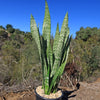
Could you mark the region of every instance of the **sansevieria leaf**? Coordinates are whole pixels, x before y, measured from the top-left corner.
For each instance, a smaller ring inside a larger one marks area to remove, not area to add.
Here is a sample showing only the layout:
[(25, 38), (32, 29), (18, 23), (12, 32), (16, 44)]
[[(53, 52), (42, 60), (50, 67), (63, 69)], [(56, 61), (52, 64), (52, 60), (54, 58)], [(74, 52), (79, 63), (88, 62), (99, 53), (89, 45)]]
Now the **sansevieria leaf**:
[(53, 58), (54, 60), (53, 55), (53, 51), (51, 47), (51, 45), (49, 45), (49, 50), (48, 53), (49, 59), (48, 63), (49, 61), (49, 66), (51, 69), (49, 70), (52, 70), (53, 64)]
[(30, 22), (31, 26), (30, 24), (31, 28), (31, 32), (33, 37), (34, 38), (38, 48), (40, 57), (41, 59), (41, 48), (40, 39), (40, 35), (35, 21), (32, 15), (31, 16), (31, 24)]
[(69, 37), (69, 28), (67, 26), (66, 31), (66, 35), (64, 43), (64, 48), (66, 44)]
[(42, 29), (44, 40), (48, 41), (47, 42), (47, 47), (48, 47), (50, 43), (50, 39), (51, 27), (51, 23), (49, 10), (48, 5), (46, 0), (45, 3), (45, 15), (43, 23), (43, 29)]
[(54, 40), (53, 49), (53, 51), (54, 55), (57, 49), (57, 47), (59, 40), (60, 35), (59, 32), (59, 24), (57, 24), (56, 32)]
[(61, 64), (61, 65), (55, 73), (55, 74), (52, 80), (50, 85), (49, 92), (50, 92), (53, 86), (57, 81), (58, 78), (61, 77), (62, 74), (64, 70), (65, 66), (67, 62), (69, 50), (69, 45), (67, 49), (66, 60), (64, 61), (65, 62)]
[(50, 67), (48, 67), (48, 70), (45, 76), (45, 89), (44, 90), (45, 94), (48, 94), (49, 88), (49, 81), (50, 81), (49, 77), (50, 71)]
[(69, 35), (66, 41), (66, 44), (63, 50), (62, 59), (61, 63), (66, 62), (64, 61), (68, 59), (66, 57), (69, 51), (70, 41), (71, 43), (72, 35), (70, 38)]
[(60, 65), (62, 54), (63, 47), (66, 36), (66, 29), (68, 26), (68, 12), (65, 16), (62, 26), (59, 39), (58, 44), (56, 48), (57, 48), (57, 50), (55, 54), (55, 60), (53, 68), (50, 76), (52, 77), (55, 73), (57, 69)]
[(53, 86), (56, 82), (58, 77), (63, 73), (65, 66), (65, 61), (58, 69), (55, 73), (55, 74), (52, 80), (50, 85), (49, 92), (50, 93)]

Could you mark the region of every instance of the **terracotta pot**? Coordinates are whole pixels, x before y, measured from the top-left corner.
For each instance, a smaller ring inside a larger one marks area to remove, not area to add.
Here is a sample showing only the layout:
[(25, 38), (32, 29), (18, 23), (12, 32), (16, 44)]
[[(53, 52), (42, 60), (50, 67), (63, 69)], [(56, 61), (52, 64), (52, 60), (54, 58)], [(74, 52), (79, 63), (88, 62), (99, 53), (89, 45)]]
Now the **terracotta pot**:
[(63, 93), (59, 98), (52, 99), (50, 99), (40, 96), (36, 91), (36, 90), (35, 88), (36, 100), (62, 100)]

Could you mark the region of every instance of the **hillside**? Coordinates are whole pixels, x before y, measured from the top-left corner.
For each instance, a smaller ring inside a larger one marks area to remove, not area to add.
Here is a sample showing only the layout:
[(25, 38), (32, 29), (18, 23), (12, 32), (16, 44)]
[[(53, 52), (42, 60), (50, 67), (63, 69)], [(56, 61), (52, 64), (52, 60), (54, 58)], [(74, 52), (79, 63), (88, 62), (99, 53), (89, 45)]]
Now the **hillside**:
[[(37, 65), (37, 63), (40, 63), (39, 58), (37, 47), (33, 39), (32, 38), (31, 33), (27, 32), (20, 31), (20, 29), (14, 29), (12, 25), (8, 24), (7, 23), (6, 28), (2, 27), (4, 26), (0, 27), (0, 82), (4, 84), (11, 85), (19, 83), (23, 81), (25, 81), (31, 78), (41, 80), (41, 79), (38, 73), (37, 74), (38, 70), (40, 73), (40, 64)], [(35, 67), (35, 65), (37, 66), (39, 67)], [(36, 71), (37, 69), (37, 73)]]
[[(2, 94), (2, 92), (11, 92), (11, 91), (15, 92), (19, 92), (29, 90), (33, 90), (37, 85), (41, 84), (42, 77), (41, 76), (41, 66), (40, 62), (39, 57), (37, 46), (33, 38), (32, 37), (30, 32), (24, 32), (19, 29), (17, 29), (13, 28), (13, 26), (9, 24), (7, 24), (6, 27), (0, 26), (0, 83), (1, 83), (3, 87), (0, 88), (0, 94)], [(72, 92), (78, 94), (75, 97), (77, 100), (85, 95), (83, 92), (86, 91), (90, 91), (91, 95), (92, 94), (96, 92), (97, 94), (97, 96), (100, 91), (97, 89), (100, 89), (98, 83), (94, 83), (100, 76), (100, 29), (96, 28), (97, 27), (91, 28), (90, 27), (84, 28), (82, 26), (78, 32), (76, 32), (76, 38), (74, 39), (72, 39), (70, 49), (69, 58), (65, 68), (64, 74), (62, 76), (59, 86), (65, 87), (69, 88), (74, 89), (78, 81), (79, 83), (80, 81), (80, 88), (78, 91)], [(30, 91), (32, 92), (25, 92), (21, 94), (19, 93), (14, 95), (14, 97), (16, 97), (15, 95), (18, 95), (23, 97), (23, 95), (30, 93), (32, 94), (34, 92)], [(53, 44), (53, 38), (51, 35), (51, 44)], [(87, 92), (87, 97), (88, 99), (90, 95)], [(98, 87), (94, 88), (88, 88), (91, 87), (95, 87), (95, 84)], [(75, 100), (73, 99), (68, 99), (71, 100)], [(83, 99), (81, 100), (85, 100), (87, 99)], [(97, 99), (95, 100), (100, 100), (98, 99)]]

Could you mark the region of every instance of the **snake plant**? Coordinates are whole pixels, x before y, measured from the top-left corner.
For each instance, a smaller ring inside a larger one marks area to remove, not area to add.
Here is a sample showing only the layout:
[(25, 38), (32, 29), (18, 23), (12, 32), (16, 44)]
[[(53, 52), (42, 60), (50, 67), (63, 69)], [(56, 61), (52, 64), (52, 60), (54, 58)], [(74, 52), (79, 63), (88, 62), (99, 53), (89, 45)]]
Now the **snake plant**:
[(50, 37), (51, 29), (51, 23), (49, 10), (48, 5), (46, 0), (45, 3), (45, 15), (43, 23), (42, 34), (41, 36), (39, 32), (39, 27), (37, 27), (35, 20), (31, 14), (31, 21), (30, 26), (32, 35), (35, 40), (36, 43), (38, 48), (40, 58), (42, 69), (42, 77), (43, 75), (42, 88), (44, 89), (44, 93), (49, 95), (52, 92), (56, 92), (57, 90), (58, 83), (60, 80), (60, 78), (64, 70), (65, 66), (67, 62), (68, 55), (69, 49), (71, 38), (71, 36), (69, 36), (68, 18), (68, 13), (66, 13), (61, 29), (61, 32), (59, 32), (59, 24), (57, 24), (57, 27), (55, 36), (54, 40), (53, 47), (51, 47)]

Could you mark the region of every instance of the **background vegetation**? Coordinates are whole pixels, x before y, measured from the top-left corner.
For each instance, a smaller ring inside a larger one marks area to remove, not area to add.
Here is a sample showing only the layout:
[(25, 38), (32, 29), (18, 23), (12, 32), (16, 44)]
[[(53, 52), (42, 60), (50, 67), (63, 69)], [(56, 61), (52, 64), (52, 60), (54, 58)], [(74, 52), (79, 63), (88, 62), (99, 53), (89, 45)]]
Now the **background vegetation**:
[(40, 63), (39, 59), (38, 50), (34, 40), (32, 38), (31, 33), (27, 32), (26, 33), (22, 31), (18, 30), (20, 29), (15, 29), (11, 26), (13, 25), (7, 24), (5, 29), (3, 26), (0, 26), (0, 82), (5, 83), (3, 84), (9, 83), (11, 85), (15, 83), (15, 84), (26, 80), (32, 78), (35, 80), (36, 79), (41, 80), (41, 71), (40, 67), (41, 68), (39, 63)]
[[(32, 37), (30, 32), (24, 32), (19, 29), (17, 29), (13, 28), (13, 26), (9, 24), (7, 24), (6, 27), (0, 26), (0, 82), (5, 83), (3, 84), (8, 84), (10, 85), (19, 83), (30, 79), (37, 80), (41, 80), (41, 68), (38, 51), (36, 44), (33, 38)], [(76, 38), (71, 40), (71, 47), (68, 62), (68, 64), (73, 64), (71, 65), (77, 66), (78, 76), (77, 76), (80, 81), (92, 81), (96, 79), (96, 78), (100, 76), (100, 29), (96, 28), (97, 27), (91, 28), (90, 27), (84, 28), (82, 26), (78, 32), (76, 32)], [(53, 38), (51, 35), (51, 41), (53, 44)]]
[(84, 28), (82, 26), (78, 32), (76, 32), (76, 38), (72, 40), (71, 45), (71, 49), (70, 53), (69, 62), (74, 62), (77, 67), (78, 65), (79, 71), (79, 77), (81, 81), (90, 81), (90, 82), (94, 80), (98, 77), (100, 76), (99, 72), (100, 74), (100, 29), (96, 28), (97, 27), (91, 28), (90, 27)]

